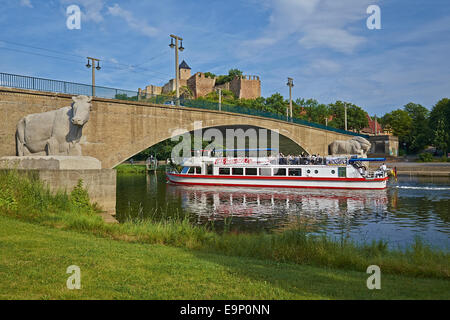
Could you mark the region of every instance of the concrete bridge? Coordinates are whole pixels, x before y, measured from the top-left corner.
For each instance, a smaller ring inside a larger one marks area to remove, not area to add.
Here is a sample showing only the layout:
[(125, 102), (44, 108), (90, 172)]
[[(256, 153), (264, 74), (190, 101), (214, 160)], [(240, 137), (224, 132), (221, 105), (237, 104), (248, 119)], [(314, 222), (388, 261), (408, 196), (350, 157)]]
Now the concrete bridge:
[[(328, 144), (335, 140), (351, 138), (353, 136), (332, 131), (263, 117), (211, 110), (152, 104), (141, 102), (94, 98), (90, 119), (83, 129), (82, 151), (84, 155), (95, 157), (101, 161), (103, 168), (111, 168), (143, 150), (159, 142), (171, 138), (173, 130), (183, 128), (189, 131), (194, 130), (194, 121), (202, 121), (203, 128), (232, 125), (250, 125), (272, 130), (279, 130), (280, 134), (291, 139), (309, 153), (324, 155), (328, 154)], [(67, 106), (72, 103), (72, 95), (0, 87), (0, 156), (15, 156), (15, 133), (17, 121), (28, 114), (43, 112)]]

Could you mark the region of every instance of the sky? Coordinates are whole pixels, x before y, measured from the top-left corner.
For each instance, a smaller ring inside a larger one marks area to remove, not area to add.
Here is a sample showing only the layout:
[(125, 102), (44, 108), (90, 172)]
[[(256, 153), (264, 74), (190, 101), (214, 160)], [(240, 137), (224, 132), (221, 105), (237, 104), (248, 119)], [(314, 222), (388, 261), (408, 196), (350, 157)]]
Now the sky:
[[(130, 1), (108, 0), (0, 0), (0, 72), (40, 77), (89, 84), (91, 80), (91, 70), (85, 67), (87, 56), (99, 58), (102, 69), (96, 73), (96, 85), (133, 90), (150, 84), (162, 85), (175, 75), (174, 50), (168, 46), (171, 33), (183, 37), (184, 51), (180, 53), (180, 61), (185, 60), (192, 69), (192, 73), (200, 71), (226, 75), (229, 69), (238, 68), (248, 75), (258, 75), (261, 79), (262, 95), (266, 97), (278, 92), (288, 98), (287, 76), (294, 79), (293, 98), (315, 98), (321, 103), (330, 103), (339, 100), (351, 102), (362, 107), (372, 115), (382, 115), (411, 102), (419, 103), (430, 109), (441, 98), (450, 97), (450, 0), (297, 0), (163, 0)], [(81, 10), (80, 29), (67, 29), (67, 7), (77, 5)], [(366, 20), (372, 15), (366, 11), (370, 5), (378, 5), (381, 15), (381, 29), (368, 29)]]

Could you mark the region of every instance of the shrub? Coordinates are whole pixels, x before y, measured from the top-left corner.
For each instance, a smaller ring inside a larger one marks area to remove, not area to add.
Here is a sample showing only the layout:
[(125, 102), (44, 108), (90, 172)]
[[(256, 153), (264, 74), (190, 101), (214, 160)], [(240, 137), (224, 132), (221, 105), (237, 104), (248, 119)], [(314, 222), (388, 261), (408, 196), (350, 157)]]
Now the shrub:
[(83, 181), (80, 179), (77, 184), (77, 185), (72, 191), (70, 195), (70, 200), (75, 207), (82, 209), (90, 209), (91, 207), (88, 191), (83, 187)]
[(424, 153), (419, 154), (419, 160), (422, 162), (432, 162), (433, 160), (433, 158), (432, 154), (424, 152)]
[(14, 196), (11, 191), (7, 188), (3, 189), (0, 189), (0, 208), (5, 208), (8, 210), (16, 210), (17, 208), (17, 202)]

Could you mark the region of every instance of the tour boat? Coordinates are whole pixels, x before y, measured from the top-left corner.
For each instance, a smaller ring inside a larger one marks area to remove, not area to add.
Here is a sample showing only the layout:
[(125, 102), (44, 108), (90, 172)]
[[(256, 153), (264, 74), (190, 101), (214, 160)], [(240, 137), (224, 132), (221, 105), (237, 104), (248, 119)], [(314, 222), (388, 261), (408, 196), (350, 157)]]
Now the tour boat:
[(180, 171), (175, 168), (170, 169), (166, 172), (168, 181), (175, 184), (188, 185), (231, 186), (237, 187), (286, 188), (319, 188), (342, 189), (386, 189), (389, 171), (384, 165), (377, 170), (373, 171), (367, 170), (364, 163), (371, 161), (384, 161), (384, 158), (359, 158), (355, 156), (345, 157), (320, 157), (316, 159), (309, 157), (294, 157), (290, 158), (282, 157), (220, 157), (211, 156), (211, 151), (205, 155), (199, 155), (183, 159)]

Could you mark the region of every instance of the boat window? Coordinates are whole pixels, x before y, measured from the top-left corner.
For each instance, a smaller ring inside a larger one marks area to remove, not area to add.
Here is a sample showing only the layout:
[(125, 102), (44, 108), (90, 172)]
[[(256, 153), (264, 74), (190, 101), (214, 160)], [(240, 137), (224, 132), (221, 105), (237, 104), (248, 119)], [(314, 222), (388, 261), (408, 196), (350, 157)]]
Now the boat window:
[(219, 175), (229, 175), (230, 173), (230, 168), (219, 168)]
[(193, 174), (195, 171), (195, 167), (190, 167), (188, 172), (189, 174)]
[(259, 171), (259, 175), (262, 176), (269, 176), (273, 175), (271, 173), (271, 168), (260, 168)]
[(257, 168), (246, 168), (245, 170), (245, 174), (248, 175), (257, 175)]
[(180, 172), (183, 174), (184, 174), (188, 173), (189, 169), (189, 167), (183, 167), (182, 171)]
[(331, 173), (334, 174), (335, 174), (335, 170), (331, 170)]
[(235, 175), (243, 175), (244, 169), (245, 168), (232, 168), (232, 174)]
[(318, 170), (315, 170), (314, 173), (317, 174), (318, 174)]
[(301, 169), (299, 168), (290, 168), (288, 172), (289, 172), (289, 176), (301, 176)]
[(286, 176), (286, 169), (284, 168), (274, 168), (274, 176)]
[(195, 167), (195, 173), (197, 174), (201, 174), (201, 167)]
[(341, 177), (346, 177), (346, 167), (339, 167), (338, 170), (338, 176)]
[(307, 172), (308, 174), (311, 173), (311, 170), (308, 169)]
[(207, 173), (208, 175), (212, 175), (213, 173), (213, 166), (212, 164), (208, 164), (206, 168), (207, 169)]

